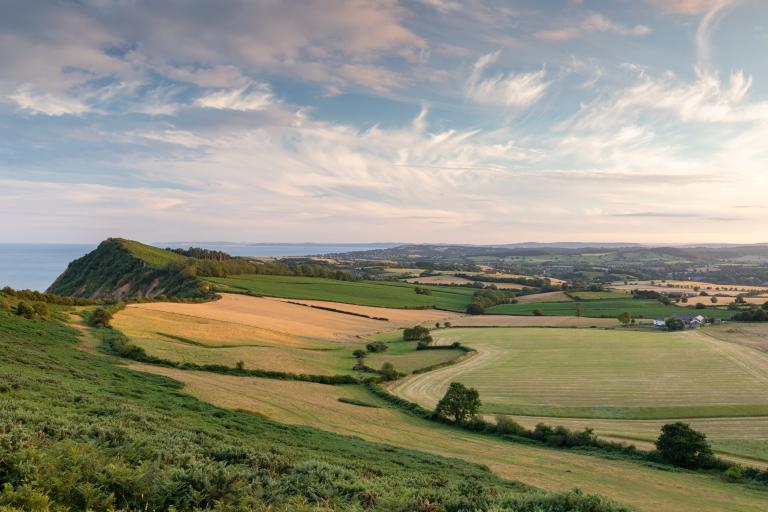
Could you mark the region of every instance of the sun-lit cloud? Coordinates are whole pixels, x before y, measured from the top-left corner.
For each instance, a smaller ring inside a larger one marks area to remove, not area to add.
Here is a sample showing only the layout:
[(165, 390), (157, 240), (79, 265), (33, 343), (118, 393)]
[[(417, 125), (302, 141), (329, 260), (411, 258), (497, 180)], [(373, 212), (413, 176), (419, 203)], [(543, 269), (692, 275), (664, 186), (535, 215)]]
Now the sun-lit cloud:
[(558, 28), (543, 30), (535, 33), (536, 37), (543, 40), (558, 41), (565, 41), (586, 36), (592, 33), (599, 32), (605, 32), (612, 33), (624, 36), (633, 36), (637, 37), (649, 34), (651, 30), (648, 26), (640, 24), (632, 26), (625, 26), (614, 21), (602, 14), (598, 13), (593, 13), (575, 23), (569, 24)]
[(19, 0), (0, 6), (0, 208), (5, 218), (0, 234), (4, 240), (96, 240), (117, 233), (147, 240), (171, 239), (407, 241), (503, 242), (558, 239), (664, 241), (750, 241), (764, 226), (765, 209), (738, 206), (762, 204), (768, 181), (768, 84), (759, 65), (762, 46), (740, 48), (742, 58), (730, 60), (717, 46), (736, 30), (759, 33), (738, 10), (748, 2), (692, 1), (653, 2), (647, 13), (620, 2), (597, 11), (590, 2), (517, 2), (514, 9), (501, 0), (397, 0), (284, 2), (237, 0), (209, 9), (191, 1), (181, 13), (173, 1), (55, 3), (43, 6)]

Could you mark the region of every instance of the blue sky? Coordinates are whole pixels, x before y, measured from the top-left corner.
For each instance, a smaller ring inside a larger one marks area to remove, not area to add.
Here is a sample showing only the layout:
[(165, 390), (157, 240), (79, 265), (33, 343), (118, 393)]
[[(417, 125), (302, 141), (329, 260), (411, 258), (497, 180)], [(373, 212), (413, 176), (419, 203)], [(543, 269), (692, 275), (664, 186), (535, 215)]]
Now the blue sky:
[(501, 243), (525, 241), (764, 242), (768, 183), (768, 5), (760, 0), (564, 0), (558, 1), (424, 0), (187, 1), (95, 0), (35, 2), (8, 0), (0, 2), (0, 232), (0, 240), (7, 242), (93, 242), (112, 235), (146, 240), (317, 241), (379, 241)]

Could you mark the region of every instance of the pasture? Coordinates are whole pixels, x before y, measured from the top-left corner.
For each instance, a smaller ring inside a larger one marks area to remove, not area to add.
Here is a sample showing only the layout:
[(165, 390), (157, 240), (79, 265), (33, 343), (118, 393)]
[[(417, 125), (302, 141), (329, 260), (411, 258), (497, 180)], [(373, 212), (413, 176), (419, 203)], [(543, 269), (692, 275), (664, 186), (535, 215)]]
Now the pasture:
[[(673, 510), (679, 512), (751, 512), (763, 506), (768, 495), (765, 491), (726, 483), (714, 477), (686, 472), (664, 472), (629, 461), (613, 460), (570, 452), (507, 442), (478, 434), (458, 430), (411, 416), (394, 409), (362, 388), (353, 386), (335, 386), (298, 382), (236, 377), (135, 364), (130, 364), (131, 368), (170, 377), (184, 383), (186, 392), (220, 407), (248, 412), (284, 423), (309, 426), (370, 441), (420, 450), (486, 465), (498, 475), (549, 490), (564, 490), (578, 487), (587, 492), (599, 492), (634, 507), (639, 511)], [(340, 402), (338, 398), (350, 398), (380, 406), (375, 408)]]
[(434, 308), (452, 311), (463, 312), (470, 301), (475, 290), (471, 288), (427, 286), (432, 295), (422, 295), (415, 292), (417, 285), (401, 282), (377, 281), (344, 281), (319, 278), (244, 274), (221, 278), (205, 278), (222, 291), (232, 291), (264, 296), (299, 299), (320, 300), (369, 306), (396, 308)]
[(431, 407), (441, 398), (451, 381), (458, 381), (477, 388), (483, 400), (483, 412), (521, 415), (631, 419), (658, 419), (703, 417), (768, 416), (768, 356), (737, 345), (724, 343), (695, 331), (671, 333), (576, 329), (450, 329), (437, 332), (441, 343), (459, 342), (478, 350), (478, 355), (456, 365), (407, 379), (394, 389), (401, 396)]
[[(672, 305), (666, 306), (655, 300), (626, 298), (583, 301), (570, 301), (508, 304), (502, 304), (489, 308), (486, 312), (492, 314), (525, 315), (533, 315), (535, 310), (540, 310), (543, 315), (564, 316), (576, 316), (579, 309), (582, 317), (613, 318), (624, 312), (629, 312), (636, 318), (644, 318), (648, 319), (671, 316), (675, 314), (688, 313), (699, 314), (694, 308), (686, 309)], [(731, 318), (734, 312), (723, 309), (707, 308), (705, 315), (720, 318)]]

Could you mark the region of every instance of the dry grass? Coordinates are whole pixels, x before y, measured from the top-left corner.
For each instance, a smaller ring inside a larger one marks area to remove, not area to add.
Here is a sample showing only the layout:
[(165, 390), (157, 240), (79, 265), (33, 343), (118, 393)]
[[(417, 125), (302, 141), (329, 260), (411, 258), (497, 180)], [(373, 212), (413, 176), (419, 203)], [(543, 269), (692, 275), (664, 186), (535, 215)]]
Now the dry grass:
[(739, 344), (759, 350), (768, 352), (768, 323), (729, 323), (718, 326), (709, 326), (701, 331), (703, 333), (724, 341)]
[[(640, 511), (715, 512), (749, 512), (762, 509), (768, 494), (739, 485), (728, 484), (710, 476), (685, 472), (663, 472), (634, 463), (506, 442), (480, 435), (456, 430), (410, 416), (391, 408), (359, 387), (326, 386), (318, 384), (216, 375), (134, 364), (133, 369), (165, 375), (185, 383), (187, 392), (217, 406), (248, 411), (285, 423), (306, 425), (334, 432), (451, 457), (457, 457), (488, 466), (499, 475), (550, 490), (564, 490), (578, 487), (587, 492), (601, 493), (635, 507)], [(339, 402), (340, 397), (355, 398), (383, 406), (378, 409)]]
[(548, 302), (571, 301), (572, 299), (562, 291), (552, 291), (554, 292), (535, 293), (537, 294), (524, 295), (517, 298), (518, 302), (523, 304), (528, 303)]
[[(221, 328), (221, 322), (229, 324), (232, 331), (225, 334), (233, 339), (245, 329), (253, 332), (247, 339), (275, 339), (274, 343), (293, 343), (290, 337), (309, 338), (348, 342), (359, 342), (359, 337), (393, 330), (401, 326), (457, 316), (446, 312), (431, 310), (406, 310), (366, 307), (335, 303), (325, 303), (329, 307), (349, 311), (365, 311), (373, 316), (390, 318), (394, 321), (383, 321), (292, 304), (284, 300), (222, 293), (222, 299), (214, 302), (198, 304), (168, 303), (149, 303), (130, 306), (126, 311), (135, 310), (183, 315), (174, 322), (178, 328), (170, 332), (184, 336), (181, 332), (189, 332), (178, 322), (189, 322), (195, 325), (195, 329), (210, 330), (207, 326), (212, 323)], [(305, 303), (316, 302), (323, 305), (322, 301), (296, 301)], [(218, 335), (210, 332), (207, 340)], [(120, 314), (116, 327), (121, 328)], [(198, 339), (199, 335), (189, 335), (194, 339)], [(155, 332), (167, 332), (155, 328)]]
[(337, 309), (337, 310), (367, 315), (373, 317), (387, 318), (389, 322), (378, 322), (379, 331), (393, 330), (400, 327), (411, 326), (423, 323), (432, 323), (445, 320), (452, 321), (466, 315), (458, 313), (432, 309), (410, 309), (384, 308), (315, 300), (291, 299), (278, 299), (309, 305)]

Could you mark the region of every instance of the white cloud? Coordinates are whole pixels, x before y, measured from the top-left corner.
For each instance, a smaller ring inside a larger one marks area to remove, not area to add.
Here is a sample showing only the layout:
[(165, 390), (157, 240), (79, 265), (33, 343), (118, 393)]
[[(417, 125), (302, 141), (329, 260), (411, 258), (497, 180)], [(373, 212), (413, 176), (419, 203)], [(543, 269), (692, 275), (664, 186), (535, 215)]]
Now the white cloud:
[(222, 109), (244, 111), (254, 111), (263, 110), (273, 102), (274, 98), (270, 88), (267, 84), (259, 83), (252, 83), (244, 87), (231, 90), (224, 90), (211, 93), (201, 97), (195, 100), (195, 104), (204, 108)]
[(615, 22), (603, 15), (598, 13), (593, 13), (574, 24), (555, 29), (540, 31), (535, 33), (535, 36), (540, 39), (555, 41), (564, 41), (584, 36), (591, 33), (598, 32), (606, 32), (613, 33), (625, 36), (633, 36), (637, 37), (646, 35), (650, 33), (651, 29), (645, 25), (625, 26)]
[(545, 68), (534, 72), (500, 74), (490, 77), (485, 77), (485, 71), (487, 67), (497, 61), (500, 51), (484, 55), (477, 60), (465, 86), (465, 96), (474, 101), (481, 104), (515, 107), (525, 107), (536, 103), (544, 94), (550, 83), (545, 80), (546, 74)]

